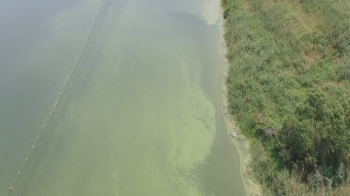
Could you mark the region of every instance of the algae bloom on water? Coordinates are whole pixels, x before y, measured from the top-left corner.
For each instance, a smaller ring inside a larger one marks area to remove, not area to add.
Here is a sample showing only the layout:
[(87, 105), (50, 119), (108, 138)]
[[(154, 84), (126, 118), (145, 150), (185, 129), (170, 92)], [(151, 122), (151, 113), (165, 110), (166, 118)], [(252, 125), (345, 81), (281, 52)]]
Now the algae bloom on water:
[[(6, 35), (11, 42), (16, 55), (0, 56), (0, 68), (6, 70), (0, 73), (1, 82), (0, 89), (7, 96), (0, 96), (0, 122), (3, 127), (0, 131), (0, 156), (0, 166), (0, 195), (46, 196), (51, 195), (175, 195), (246, 195), (240, 168), (239, 157), (226, 125), (222, 105), (223, 96), (220, 89), (223, 81), (222, 74), (225, 69), (224, 56), (221, 52), (220, 12), (219, 1), (173, 0), (169, 1), (157, 0), (72, 0), (55, 0), (50, 3), (28, 2), (21, 4), (26, 21), (13, 17), (18, 26), (9, 26), (13, 31), (20, 30), (18, 36)], [(17, 7), (9, 2), (6, 8), (10, 10)], [(1, 149), (14, 149), (11, 153)], [(8, 78), (4, 73), (14, 74)]]

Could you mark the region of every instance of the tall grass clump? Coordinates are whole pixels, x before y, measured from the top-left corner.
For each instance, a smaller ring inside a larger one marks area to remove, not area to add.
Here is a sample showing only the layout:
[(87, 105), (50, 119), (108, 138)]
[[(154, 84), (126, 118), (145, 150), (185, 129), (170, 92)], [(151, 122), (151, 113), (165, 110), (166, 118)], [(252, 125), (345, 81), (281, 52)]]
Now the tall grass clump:
[(229, 110), (234, 117), (242, 131), (252, 142), (252, 157), (251, 166), (256, 180), (264, 186), (264, 193), (268, 195), (329, 195), (350, 194), (348, 173), (349, 169), (350, 153), (350, 2), (346, 0), (283, 0), (279, 1), (269, 0), (221, 0), (226, 29), (225, 38), (227, 46), (227, 58), (230, 62), (229, 73), (227, 79)]

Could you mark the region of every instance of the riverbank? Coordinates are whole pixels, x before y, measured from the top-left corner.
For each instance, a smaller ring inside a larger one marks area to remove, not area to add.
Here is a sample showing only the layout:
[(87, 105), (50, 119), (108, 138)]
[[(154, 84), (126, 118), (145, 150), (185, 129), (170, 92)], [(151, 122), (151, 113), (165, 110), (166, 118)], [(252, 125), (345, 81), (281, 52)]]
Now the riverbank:
[[(236, 124), (233, 115), (228, 111), (228, 107), (229, 103), (227, 98), (228, 94), (226, 82), (229, 72), (229, 68), (230, 64), (226, 58), (227, 52), (227, 46), (225, 40), (225, 21), (222, 19), (219, 20), (220, 34), (221, 34), (220, 39), (220, 49), (221, 49), (220, 53), (225, 60), (225, 64), (226, 66), (224, 71), (222, 75), (223, 78), (221, 91), (223, 95), (223, 101), (222, 99), (223, 106), (223, 110), (225, 118), (225, 122), (228, 133), (227, 133), (229, 137), (230, 133), (235, 133), (235, 138), (232, 138), (232, 142), (237, 150), (240, 160), (240, 166), (241, 174), (244, 184), (247, 195), (259, 196), (263, 194), (262, 193), (260, 184), (256, 183), (253, 178), (251, 169), (249, 166), (251, 160), (250, 147), (250, 143), (248, 138), (244, 135)], [(224, 9), (219, 12), (223, 14)]]
[(262, 195), (283, 195), (287, 194), (306, 195), (345, 195), (350, 193), (348, 185), (350, 129), (349, 121), (350, 69), (349, 65), (350, 41), (350, 34), (349, 3), (345, 1), (334, 3), (328, 0), (317, 1), (311, 0), (301, 2), (292, 0), (286, 0), (281, 2), (256, 0), (221, 0), (225, 22), (225, 39), (227, 47), (227, 58), (230, 64), (226, 83), (222, 90), (227, 92), (228, 103), (227, 110), (234, 118), (243, 135), (249, 138), (251, 158), (249, 166), (256, 182), (262, 185)]

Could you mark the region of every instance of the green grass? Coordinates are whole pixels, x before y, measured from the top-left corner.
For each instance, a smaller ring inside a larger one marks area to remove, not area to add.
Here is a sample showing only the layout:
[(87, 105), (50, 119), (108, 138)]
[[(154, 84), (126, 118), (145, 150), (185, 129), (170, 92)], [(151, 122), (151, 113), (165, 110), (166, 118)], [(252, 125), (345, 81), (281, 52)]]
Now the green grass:
[[(227, 79), (229, 110), (246, 136), (252, 140), (252, 168), (257, 181), (264, 185), (266, 194), (284, 195), (293, 194), (335, 194), (348, 193), (348, 182), (350, 139), (350, 24), (350, 2), (346, 0), (339, 0), (335, 2), (330, 0), (283, 0), (279, 1), (269, 0), (221, 0), (225, 21), (227, 52), (227, 58), (231, 64)], [(272, 130), (273, 137), (267, 133)], [(293, 146), (287, 145), (289, 140)]]

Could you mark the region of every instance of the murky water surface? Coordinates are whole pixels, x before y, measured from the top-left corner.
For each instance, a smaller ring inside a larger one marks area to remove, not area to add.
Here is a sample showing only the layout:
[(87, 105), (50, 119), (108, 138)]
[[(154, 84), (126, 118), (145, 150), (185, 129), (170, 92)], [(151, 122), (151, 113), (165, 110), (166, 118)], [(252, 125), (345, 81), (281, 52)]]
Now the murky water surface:
[(245, 195), (245, 190), (241, 176), (239, 156), (228, 134), (223, 113), (221, 87), (224, 64), (220, 46), (219, 0), (102, 0), (8, 1), (0, 0), (0, 110), (0, 195), (48, 196), (105, 195)]

